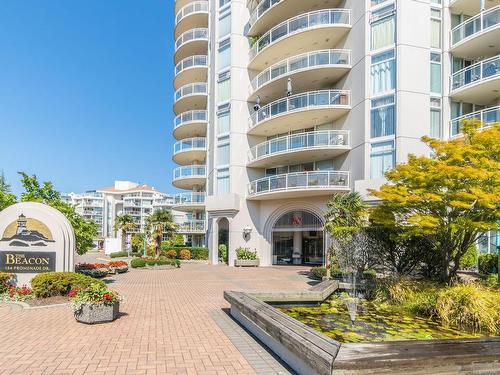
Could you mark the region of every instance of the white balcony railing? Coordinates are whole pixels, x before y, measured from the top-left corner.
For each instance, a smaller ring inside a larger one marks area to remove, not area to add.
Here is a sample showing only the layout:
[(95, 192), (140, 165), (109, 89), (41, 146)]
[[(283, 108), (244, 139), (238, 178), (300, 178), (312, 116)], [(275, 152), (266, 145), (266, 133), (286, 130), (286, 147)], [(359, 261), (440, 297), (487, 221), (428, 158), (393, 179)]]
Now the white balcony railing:
[(175, 194), (174, 199), (175, 205), (202, 205), (205, 203), (205, 199), (206, 195), (204, 192), (188, 192), (190, 193), (185, 193)]
[(500, 22), (500, 5), (491, 9), (484, 11), (477, 15), (463, 22), (455, 27), (451, 31), (451, 45), (452, 47), (458, 43), (466, 39), (482, 32), (499, 24)]
[(287, 113), (303, 110), (321, 108), (344, 106), (349, 106), (350, 102), (349, 91), (345, 90), (322, 90), (299, 94), (278, 100), (267, 105), (252, 114), (250, 118), (250, 128), (254, 127), (260, 123)]
[(207, 95), (208, 91), (208, 85), (205, 83), (192, 83), (183, 86), (176, 91), (174, 95), (174, 102), (176, 102), (183, 98), (190, 96), (197, 95)]
[(329, 49), (331, 50), (314, 51), (289, 58), (276, 64), (265, 70), (253, 79), (251, 83), (252, 89), (255, 91), (269, 82), (288, 75), (292, 73), (313, 68), (332, 66), (349, 66), (350, 62), (350, 50), (341, 50)]
[(308, 189), (322, 189), (333, 190), (337, 189), (342, 190), (349, 188), (349, 172), (345, 171), (313, 171), (309, 172), (302, 172), (283, 174), (265, 177), (251, 182), (249, 185), (249, 195), (251, 196), (280, 191), (284, 191)]
[(205, 55), (198, 55), (194, 56), (190, 56), (184, 59), (177, 64), (175, 68), (175, 76), (176, 76), (186, 69), (197, 67), (206, 67), (208, 66), (207, 61), (207, 56)]
[(201, 122), (206, 122), (208, 117), (207, 116), (207, 111), (205, 110), (195, 110), (191, 111), (185, 112), (175, 117), (174, 122), (174, 128), (190, 123)]
[(258, 54), (271, 45), (281, 39), (296, 33), (309, 29), (320, 27), (327, 25), (346, 25), (350, 26), (350, 9), (326, 9), (328, 10), (323, 10), (302, 14), (285, 21), (274, 27), (257, 40), (250, 50), (249, 56), (251, 60)]
[(188, 4), (179, 10), (180, 11), (176, 14), (175, 23), (176, 25), (185, 17), (195, 13), (208, 13), (209, 10), (208, 1), (204, 0), (206, 1), (198, 1), (192, 2)]
[(201, 232), (205, 231), (205, 220), (198, 220), (194, 219), (196, 220), (184, 221), (186, 222), (177, 223), (179, 233), (180, 232)]
[(477, 83), (483, 80), (491, 78), (500, 74), (500, 56), (494, 56), (494, 57), (484, 60), (472, 65), (465, 68), (453, 74), (451, 78), (451, 91), (459, 89), (463, 87)]
[(177, 39), (175, 43), (175, 51), (176, 51), (184, 44), (194, 40), (204, 40), (208, 41), (208, 29), (206, 28), (199, 28), (195, 29), (192, 29), (185, 32), (181, 35)]
[(188, 166), (184, 166), (180, 167), (174, 169), (174, 179), (191, 178), (205, 178), (206, 176), (206, 169), (205, 165), (192, 165)]
[(253, 11), (250, 18), (249, 23), (251, 25), (252, 25), (265, 13), (279, 3), (280, 3), (281, 0), (262, 0), (256, 7)]
[(450, 136), (453, 137), (459, 135), (461, 132), (461, 126), (463, 120), (477, 119), (482, 123), (481, 128), (482, 129), (490, 127), (493, 123), (500, 122), (500, 105), (495, 107), (487, 108), (482, 110), (467, 114), (451, 120), (450, 123)]
[(349, 131), (345, 130), (328, 130), (324, 131), (316, 131), (290, 135), (269, 140), (251, 148), (249, 152), (249, 161), (251, 162), (270, 156), (294, 151), (315, 149), (316, 148), (344, 148), (350, 146)]
[(180, 152), (188, 151), (205, 150), (206, 148), (206, 138), (202, 137), (197, 137), (195, 138), (190, 138), (181, 140), (175, 143), (174, 144), (174, 154), (176, 154)]

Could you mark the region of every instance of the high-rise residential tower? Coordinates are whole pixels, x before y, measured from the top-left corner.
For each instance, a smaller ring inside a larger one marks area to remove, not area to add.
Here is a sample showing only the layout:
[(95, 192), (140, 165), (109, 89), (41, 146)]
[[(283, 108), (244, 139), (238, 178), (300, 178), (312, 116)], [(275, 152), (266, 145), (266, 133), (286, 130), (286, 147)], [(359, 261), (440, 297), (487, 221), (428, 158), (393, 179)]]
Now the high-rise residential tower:
[(197, 239), (209, 245), (211, 263), (218, 263), (218, 245), (226, 243), (229, 249), (229, 265), (234, 264), (236, 248), (245, 247), (258, 251), (261, 265), (282, 264), (322, 264), (330, 241), (324, 231), (324, 214), (327, 200), (334, 194), (358, 190), (368, 201), (367, 188), (375, 188), (384, 182), (384, 172), (407, 159), (408, 154), (428, 154), (428, 149), (419, 139), (425, 134), (445, 139), (459, 135), (460, 118), (479, 117), (486, 125), (500, 119), (500, 0), (176, 0), (174, 135), (179, 141), (175, 144), (173, 159), (181, 166), (174, 171), (174, 186), (192, 191), (177, 198), (190, 214), (192, 228), (201, 228)]

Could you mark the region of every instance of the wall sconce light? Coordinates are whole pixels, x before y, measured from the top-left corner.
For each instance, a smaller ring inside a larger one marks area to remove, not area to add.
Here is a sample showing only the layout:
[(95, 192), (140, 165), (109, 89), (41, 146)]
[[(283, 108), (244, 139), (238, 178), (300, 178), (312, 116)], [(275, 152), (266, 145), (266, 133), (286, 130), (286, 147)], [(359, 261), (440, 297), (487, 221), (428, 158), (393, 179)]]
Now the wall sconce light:
[(249, 240), (251, 236), (252, 228), (248, 226), (247, 226), (243, 228), (243, 238), (247, 241)]

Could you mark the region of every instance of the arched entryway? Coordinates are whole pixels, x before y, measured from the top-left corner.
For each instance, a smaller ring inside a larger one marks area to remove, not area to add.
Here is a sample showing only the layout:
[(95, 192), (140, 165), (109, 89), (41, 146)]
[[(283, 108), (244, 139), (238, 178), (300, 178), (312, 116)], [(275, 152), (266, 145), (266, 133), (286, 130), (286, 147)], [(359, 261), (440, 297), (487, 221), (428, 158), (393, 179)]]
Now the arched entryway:
[[(218, 256), (219, 260), (223, 263), (228, 263), (229, 240), (229, 220), (224, 217), (218, 219), (217, 224), (218, 231), (217, 232), (217, 244)], [(225, 245), (226, 249), (225, 255), (219, 251), (221, 245)]]
[(293, 264), (322, 265), (324, 261), (324, 224), (322, 218), (314, 212), (303, 209), (299, 209), (286, 212), (277, 219), (272, 228), (272, 264)]

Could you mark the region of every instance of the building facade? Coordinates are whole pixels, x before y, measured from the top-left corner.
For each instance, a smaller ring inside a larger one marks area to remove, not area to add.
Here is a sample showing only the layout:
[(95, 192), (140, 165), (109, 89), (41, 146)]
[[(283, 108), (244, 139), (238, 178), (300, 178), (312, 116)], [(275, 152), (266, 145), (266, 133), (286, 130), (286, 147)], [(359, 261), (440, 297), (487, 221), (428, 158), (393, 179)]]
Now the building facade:
[(185, 225), (186, 219), (185, 213), (172, 210), (174, 203), (174, 197), (169, 194), (162, 193), (147, 185), (143, 185), (127, 181), (115, 181), (114, 186), (85, 192), (80, 194), (70, 193), (65, 195), (65, 200), (70, 203), (75, 205), (76, 212), (85, 218), (94, 221), (98, 226), (98, 242), (108, 238), (119, 238), (121, 235), (120, 231), (115, 231), (115, 223), (117, 215), (127, 214), (131, 216), (136, 224), (136, 229), (129, 233), (145, 232), (146, 218), (154, 212), (162, 209), (171, 210), (174, 221), (180, 226)]
[(383, 174), (397, 163), (405, 162), (409, 154), (428, 154), (428, 149), (419, 139), (425, 135), (446, 139), (459, 135), (461, 119), (480, 118), (486, 126), (500, 119), (500, 0), (176, 0), (175, 21), (174, 135), (177, 140), (172, 158), (181, 166), (174, 171), (173, 185), (191, 191), (185, 195), (193, 222), (202, 223), (212, 263), (218, 263), (218, 245), (228, 244), (230, 265), (234, 264), (235, 249), (245, 247), (258, 252), (261, 265), (284, 264), (322, 264), (328, 243), (323, 216), (329, 196), (356, 190), (368, 200), (367, 188), (376, 188), (384, 182)]

